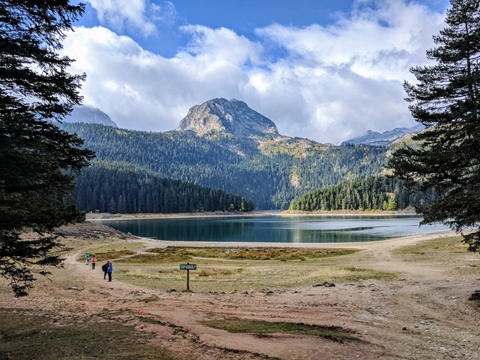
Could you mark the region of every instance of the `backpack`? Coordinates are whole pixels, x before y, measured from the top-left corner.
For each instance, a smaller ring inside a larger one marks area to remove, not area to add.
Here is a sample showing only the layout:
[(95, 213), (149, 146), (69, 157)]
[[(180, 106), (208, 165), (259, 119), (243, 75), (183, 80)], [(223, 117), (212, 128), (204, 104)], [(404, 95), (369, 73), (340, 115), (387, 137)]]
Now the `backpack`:
[(102, 271), (106, 272), (108, 267), (108, 266), (109, 265), (105, 264), (103, 265), (102, 266)]

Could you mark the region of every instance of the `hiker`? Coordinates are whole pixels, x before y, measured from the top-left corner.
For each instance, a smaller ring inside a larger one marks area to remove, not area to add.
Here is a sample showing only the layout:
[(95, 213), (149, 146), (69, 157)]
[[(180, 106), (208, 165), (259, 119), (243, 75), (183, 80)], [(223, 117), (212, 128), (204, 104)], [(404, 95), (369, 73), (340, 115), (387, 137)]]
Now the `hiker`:
[(103, 265), (102, 266), (102, 270), (104, 273), (104, 279), (106, 279), (107, 273), (108, 268), (110, 263), (111, 262), (107, 261), (108, 262)]
[(92, 270), (95, 270), (96, 261), (97, 261), (96, 257), (94, 254), (91, 259)]
[(85, 265), (88, 265), (90, 257), (90, 256), (87, 252), (85, 255)]
[(109, 265), (107, 269), (108, 276), (109, 280), (107, 281), (111, 282), (112, 280), (112, 276), (113, 266), (111, 262), (109, 262)]

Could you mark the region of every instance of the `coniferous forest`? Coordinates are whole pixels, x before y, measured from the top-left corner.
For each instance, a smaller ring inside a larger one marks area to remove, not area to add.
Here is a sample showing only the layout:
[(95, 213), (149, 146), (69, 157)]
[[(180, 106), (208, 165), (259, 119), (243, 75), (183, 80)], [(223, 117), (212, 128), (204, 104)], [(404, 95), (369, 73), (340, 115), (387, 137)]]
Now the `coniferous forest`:
[[(89, 170), (88, 174), (99, 171), (106, 164), (127, 164), (138, 171), (160, 177), (180, 180), (239, 195), (254, 202), (256, 209), (286, 209), (294, 198), (312, 190), (365, 176), (379, 174), (386, 159), (387, 148), (362, 145), (348, 145), (342, 146), (326, 145), (305, 139), (293, 138), (285, 138), (281, 140), (264, 138), (258, 141), (232, 139), (227, 136), (212, 139), (198, 136), (191, 131), (175, 131), (160, 133), (125, 130), (96, 124), (64, 123), (61, 128), (84, 139), (86, 148), (96, 152), (96, 160), (103, 164)], [(110, 203), (110, 195), (105, 193), (102, 202)], [(79, 178), (78, 187), (82, 183), (85, 173)], [(139, 209), (138, 204), (128, 204), (134, 208)]]
[(83, 170), (82, 175), (77, 178), (77, 184), (75, 190), (75, 201), (79, 209), (83, 211), (94, 211), (114, 213), (177, 213), (203, 211), (240, 211), (245, 212), (252, 211), (254, 207), (253, 202), (242, 197), (190, 183), (160, 177), (133, 169), (129, 165), (108, 164), (96, 162), (91, 166)]
[(402, 180), (381, 176), (369, 176), (364, 179), (357, 179), (340, 183), (336, 185), (323, 188), (307, 193), (293, 200), (290, 205), (289, 210), (313, 211), (346, 210), (393, 210), (404, 209), (410, 207), (419, 207), (431, 205), (435, 201), (439, 199), (439, 196), (431, 190), (420, 192), (411, 192), (407, 191)]

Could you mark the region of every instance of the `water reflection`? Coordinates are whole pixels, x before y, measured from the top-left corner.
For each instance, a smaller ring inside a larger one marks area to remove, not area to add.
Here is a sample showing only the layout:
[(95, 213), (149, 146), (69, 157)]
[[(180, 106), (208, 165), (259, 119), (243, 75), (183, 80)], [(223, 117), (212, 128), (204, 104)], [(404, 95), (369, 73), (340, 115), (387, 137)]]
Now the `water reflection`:
[(296, 217), (292, 218), (272, 216), (266, 217), (250, 217), (206, 218), (127, 220), (105, 221), (104, 223), (119, 230), (140, 236), (165, 240), (186, 241), (243, 242), (312, 243), (324, 243), (357, 242), (372, 241), (436, 231), (447, 230), (448, 228), (442, 225), (426, 226), (419, 227), (420, 217), (340, 217), (330, 218)]

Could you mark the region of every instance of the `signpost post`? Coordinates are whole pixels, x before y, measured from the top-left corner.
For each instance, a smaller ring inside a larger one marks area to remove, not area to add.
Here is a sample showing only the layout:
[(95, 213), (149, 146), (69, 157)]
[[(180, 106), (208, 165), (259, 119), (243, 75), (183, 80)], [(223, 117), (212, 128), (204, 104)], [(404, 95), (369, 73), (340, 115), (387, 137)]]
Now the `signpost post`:
[(196, 264), (192, 264), (186, 263), (188, 264), (180, 264), (180, 270), (187, 270), (187, 291), (190, 291), (189, 286), (189, 271), (192, 270), (197, 270), (197, 266)]

